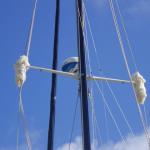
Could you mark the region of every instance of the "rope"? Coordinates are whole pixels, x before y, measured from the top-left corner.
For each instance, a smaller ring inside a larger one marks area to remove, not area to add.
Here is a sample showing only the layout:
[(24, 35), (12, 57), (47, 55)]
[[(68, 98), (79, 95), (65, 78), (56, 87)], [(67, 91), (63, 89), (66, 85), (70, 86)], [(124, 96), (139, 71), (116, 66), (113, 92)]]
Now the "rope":
[(30, 139), (29, 132), (27, 127), (27, 123), (25, 119), (24, 108), (23, 109), (22, 95), (22, 85), (19, 89), (19, 109), (20, 115), (23, 125), (24, 132), (27, 145), (28, 149), (28, 150), (32, 150), (31, 140)]
[(37, 6), (37, 4), (38, 0), (35, 0), (33, 11), (32, 16), (31, 22), (29, 30), (28, 39), (27, 38), (26, 49), (25, 47), (26, 51), (25, 51), (27, 56), (29, 56), (30, 49), (31, 45), (32, 37), (33, 30), (35, 19), (36, 12)]
[[(114, 7), (113, 2), (112, 0), (109, 0), (109, 2), (113, 18), (113, 19), (115, 26), (117, 34), (117, 35), (121, 49), (122, 54), (125, 62), (126, 67), (130, 80), (132, 81), (132, 77), (130, 71), (130, 70), (127, 59), (125, 52), (124, 46), (123, 43), (121, 36), (120, 30), (119, 27), (117, 20), (117, 19)], [(146, 126), (145, 125), (145, 124), (142, 112), (138, 103), (137, 98), (134, 87), (133, 83), (131, 82), (132, 84), (133, 91), (136, 99), (136, 103), (138, 108), (138, 110), (140, 117), (142, 125), (144, 129), (145, 134), (148, 144), (150, 150), (150, 144), (148, 131)]]

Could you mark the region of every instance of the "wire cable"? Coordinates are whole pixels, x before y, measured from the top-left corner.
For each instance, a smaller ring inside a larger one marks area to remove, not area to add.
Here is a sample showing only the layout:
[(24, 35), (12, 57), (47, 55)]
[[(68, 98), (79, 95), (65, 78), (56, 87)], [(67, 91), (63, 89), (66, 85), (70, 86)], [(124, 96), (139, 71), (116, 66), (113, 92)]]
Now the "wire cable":
[[(85, 10), (83, 6), (83, 11), (84, 25), (84, 29), (82, 28), (84, 32), (83, 35), (84, 35), (84, 39), (85, 49), (86, 57), (87, 63), (88, 61), (87, 68), (89, 69), (89, 73), (90, 75), (92, 74), (91, 67), (89, 52), (89, 45), (88, 40), (87, 27), (85, 15)], [(90, 113), (92, 113), (91, 118), (92, 122), (91, 120), (92, 124), (92, 131), (93, 145), (92, 149), (96, 150), (95, 149), (95, 141), (94, 143), (95, 139), (95, 132), (96, 134), (95, 129), (95, 122), (94, 117), (93, 106), (94, 108), (92, 101), (90, 101), (92, 112)], [(92, 100), (90, 99), (92, 92), (92, 85), (90, 84), (88, 87), (88, 94), (89, 100)], [(92, 82), (88, 82), (90, 83)]]
[[(130, 124), (129, 123), (120, 105), (111, 87), (109, 83), (107, 82), (109, 81), (106, 82), (108, 87), (110, 91), (112, 96), (113, 96), (114, 101), (115, 99), (115, 104), (116, 102), (118, 109), (119, 107), (119, 110), (121, 113), (126, 123), (128, 128), (129, 128), (129, 130), (133, 136), (134, 134)], [(90, 32), (93, 44), (94, 50), (96, 54), (97, 59), (95, 60), (97, 60), (97, 64), (100, 66), (100, 62), (98, 61), (99, 59), (98, 58), (98, 54), (97, 50), (96, 45), (92, 31), (89, 19), (88, 14), (86, 10), (85, 3), (84, 6), (83, 4), (84, 8), (87, 20)], [(133, 57), (134, 59), (134, 56)]]
[(19, 127), (18, 125), (17, 129), (16, 142), (16, 150), (19, 150)]
[(107, 112), (105, 104), (104, 105), (104, 111), (105, 121), (106, 135), (106, 141), (109, 141), (109, 135), (110, 137), (109, 129), (107, 116)]
[(111, 117), (114, 123), (119, 134), (121, 138), (124, 143), (128, 143), (126, 141), (126, 139), (123, 135), (120, 129), (114, 116), (113, 115), (109, 106), (104, 95), (101, 90), (97, 81), (95, 80), (94, 80), (98, 89), (100, 93), (103, 98), (102, 99)]
[[(84, 2), (83, 0), (83, 5), (85, 12), (85, 16), (87, 19), (87, 21), (90, 33), (93, 45), (95, 53), (98, 54), (97, 51), (97, 50), (94, 38), (91, 26), (87, 12), (86, 7)], [(100, 62), (97, 54), (96, 57), (97, 66), (100, 67)], [(98, 69), (101, 70), (101, 68)]]
[(144, 116), (146, 125), (148, 128), (148, 121), (147, 117), (148, 119), (147, 115), (146, 106), (145, 104), (143, 105), (144, 109), (143, 107), (144, 111)]
[[(93, 141), (96, 139), (94, 138), (96, 134), (97, 133), (100, 140), (100, 144), (102, 144), (102, 138), (100, 132), (101, 134), (101, 130), (99, 126), (96, 114), (94, 101), (94, 97), (92, 93), (91, 94), (89, 97), (90, 102), (91, 106), (92, 113), (92, 117), (93, 121), (92, 119), (93, 133)], [(95, 148), (95, 145), (94, 146)]]
[(79, 89), (78, 92), (76, 100), (75, 109), (74, 111), (72, 125), (71, 132), (69, 140), (69, 150), (71, 150), (71, 145), (73, 133), (74, 130), (76, 117), (78, 104), (79, 102)]
[[(94, 140), (95, 142), (96, 132), (98, 135), (98, 139), (100, 139), (100, 144), (102, 144), (102, 139), (100, 133), (101, 133), (100, 131), (100, 127), (99, 127), (97, 119), (96, 114), (94, 107), (95, 107), (94, 104), (93, 91), (92, 84), (93, 86), (92, 82), (88, 82), (91, 83), (89, 87), (89, 100), (91, 105), (92, 117), (92, 128), (93, 144), (93, 149), (95, 149), (95, 144)], [(92, 76), (93, 73), (92, 72), (91, 63), (89, 50), (88, 35), (87, 27), (86, 18), (85, 11), (85, 7), (83, 8), (84, 14), (84, 33), (85, 39), (84, 37), (85, 47), (85, 51), (87, 55), (87, 59), (89, 71), (90, 76)]]
[(137, 71), (138, 69), (135, 57), (133, 51), (129, 38), (128, 33), (126, 29), (125, 23), (122, 15), (118, 1), (119, 0), (115, 0), (116, 4), (119, 14), (121, 22), (125, 35), (125, 36), (129, 50), (131, 55), (134, 66)]
[(16, 136), (16, 150), (19, 150), (19, 125), (20, 121), (19, 123), (20, 119), (20, 113), (19, 108), (19, 104), (18, 102), (18, 106), (17, 119), (17, 123)]
[[(135, 57), (133, 53), (133, 49), (132, 49), (128, 34), (126, 28), (123, 17), (121, 13), (120, 7), (118, 1), (118, 0), (113, 1), (116, 3), (116, 6), (118, 10), (121, 22), (125, 35), (125, 36), (129, 50), (131, 55), (134, 66), (137, 71), (138, 69)], [(144, 109), (143, 107), (144, 111), (143, 109), (144, 113), (146, 127), (148, 127), (148, 123), (147, 118), (146, 107), (144, 103)]]
[(123, 116), (123, 120), (124, 119), (127, 126), (129, 130), (133, 137), (134, 136), (135, 136), (131, 126), (130, 123), (129, 123), (127, 118), (126, 117), (126, 116), (123, 111), (118, 101), (116, 96), (113, 91), (110, 85), (110, 83), (109, 85), (107, 80), (106, 83), (114, 99), (116, 104), (120, 111), (122, 116)]
[[(117, 34), (117, 35), (121, 49), (122, 54), (124, 59), (126, 68), (130, 79), (132, 81), (132, 78), (130, 70), (127, 59), (125, 52), (125, 51), (121, 35), (119, 27), (117, 20), (117, 19), (114, 6), (113, 3), (113, 1), (112, 0), (108, 0), (110, 5), (110, 7), (112, 14), (115, 27)], [(150, 148), (150, 140), (148, 131), (146, 126), (145, 123), (141, 109), (138, 103), (137, 98), (134, 87), (133, 83), (132, 83), (131, 81), (133, 90), (136, 100), (136, 102), (138, 110), (140, 117), (141, 122), (144, 129), (145, 134), (148, 144), (149, 150)]]
[(28, 58), (29, 55), (31, 44), (33, 31), (35, 19), (36, 12), (37, 8), (37, 4), (38, 0), (35, 0), (33, 11), (32, 16), (31, 22), (30, 26), (27, 40), (25, 50), (26, 55)]

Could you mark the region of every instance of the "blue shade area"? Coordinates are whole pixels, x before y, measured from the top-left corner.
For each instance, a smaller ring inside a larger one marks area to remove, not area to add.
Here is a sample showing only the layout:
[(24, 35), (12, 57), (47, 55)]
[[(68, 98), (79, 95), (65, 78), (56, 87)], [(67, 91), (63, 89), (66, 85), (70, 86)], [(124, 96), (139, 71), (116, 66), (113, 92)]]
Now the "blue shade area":
[(72, 63), (68, 63), (64, 65), (63, 64), (62, 71), (66, 72), (70, 72), (71, 70), (75, 69), (77, 64), (79, 63), (76, 62), (70, 62)]

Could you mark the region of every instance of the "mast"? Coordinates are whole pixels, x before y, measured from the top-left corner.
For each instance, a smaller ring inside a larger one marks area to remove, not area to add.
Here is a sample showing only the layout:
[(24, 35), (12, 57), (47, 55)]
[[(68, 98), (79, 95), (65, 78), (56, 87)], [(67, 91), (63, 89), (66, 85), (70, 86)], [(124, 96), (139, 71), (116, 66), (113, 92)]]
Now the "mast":
[[(57, 80), (57, 75), (53, 73), (52, 75), (51, 86), (51, 90), (50, 107), (50, 115), (49, 122), (48, 139), (48, 143), (47, 150), (53, 150), (54, 137), (55, 121), (55, 110), (56, 96)], [(57, 70), (58, 56), (58, 51), (59, 35), (59, 24), (60, 8), (60, 0), (56, 0), (56, 6), (55, 23), (55, 28), (54, 39), (53, 56), (53, 61), (52, 68), (55, 70)]]
[(79, 68), (80, 82), (80, 87), (81, 111), (82, 127), (82, 131), (83, 149), (86, 150), (91, 150), (90, 136), (89, 121), (88, 103), (87, 87), (86, 74), (85, 54), (84, 40), (83, 29), (83, 19), (82, 4), (82, 0), (76, 0), (76, 4), (77, 22), (77, 28), (78, 44), (78, 48), (79, 66), (80, 70)]

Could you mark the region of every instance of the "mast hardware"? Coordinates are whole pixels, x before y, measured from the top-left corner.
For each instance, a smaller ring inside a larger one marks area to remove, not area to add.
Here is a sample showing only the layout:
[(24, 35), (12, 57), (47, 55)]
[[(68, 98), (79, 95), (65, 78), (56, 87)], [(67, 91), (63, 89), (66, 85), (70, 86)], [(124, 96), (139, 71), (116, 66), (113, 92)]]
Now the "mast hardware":
[[(60, 70), (49, 69), (47, 68), (35, 66), (30, 65), (28, 58), (26, 55), (22, 55), (17, 61), (15, 65), (16, 77), (16, 83), (18, 87), (21, 87), (24, 83), (26, 80), (26, 74), (29, 69), (37, 70), (42, 71), (49, 72), (55, 74), (71, 77), (72, 78), (78, 80), (80, 79), (79, 73), (78, 62), (79, 64), (78, 57), (71, 57), (65, 60), (63, 65), (62, 66), (62, 71)], [(88, 80), (106, 81), (110, 82), (123, 83), (129, 83), (129, 84), (133, 83), (135, 92), (137, 97), (138, 103), (143, 105), (147, 97), (147, 94), (145, 85), (146, 81), (143, 77), (139, 72), (135, 72), (132, 77), (132, 81), (128, 80), (124, 80), (120, 79), (103, 77), (95, 76), (91, 76), (87, 75), (86, 78)], [(82, 77), (85, 74), (81, 74)]]

